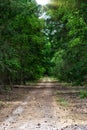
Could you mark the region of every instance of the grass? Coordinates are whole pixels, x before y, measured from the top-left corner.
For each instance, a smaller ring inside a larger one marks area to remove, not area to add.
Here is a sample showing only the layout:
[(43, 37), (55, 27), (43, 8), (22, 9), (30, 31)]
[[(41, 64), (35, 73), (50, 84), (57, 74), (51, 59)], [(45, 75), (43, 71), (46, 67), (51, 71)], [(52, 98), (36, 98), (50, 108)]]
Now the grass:
[(80, 90), (79, 98), (80, 96), (81, 100), (83, 98), (87, 98), (87, 90)]
[(61, 94), (61, 92), (57, 91), (55, 93), (57, 97), (57, 102), (59, 102), (62, 106), (67, 107), (68, 105), (68, 101), (62, 97), (58, 97), (59, 94)]
[(5, 102), (0, 101), (0, 109), (5, 107), (6, 106)]
[(57, 95), (62, 93), (58, 91), (57, 91), (54, 93)]
[(68, 105), (68, 103), (64, 98), (61, 98), (57, 99), (58, 103), (59, 101), (61, 105), (65, 107), (69, 106)]

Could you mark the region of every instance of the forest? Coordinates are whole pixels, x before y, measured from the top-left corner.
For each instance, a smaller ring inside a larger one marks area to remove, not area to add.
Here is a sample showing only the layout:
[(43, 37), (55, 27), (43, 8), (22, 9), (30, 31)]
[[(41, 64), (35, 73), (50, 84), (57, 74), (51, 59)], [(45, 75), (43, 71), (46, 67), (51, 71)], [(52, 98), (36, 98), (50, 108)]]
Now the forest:
[(56, 77), (58, 80), (71, 83), (78, 85), (83, 85), (87, 83), (87, 0), (51, 0), (48, 4), (44, 6), (38, 5), (35, 0), (0, 0), (0, 85), (0, 89), (4, 88), (5, 90), (6, 85), (10, 85), (12, 90), (12, 85), (17, 84), (26, 84), (30, 81), (36, 80), (46, 75), (49, 76)]
[(0, 130), (87, 130), (87, 0), (0, 0)]

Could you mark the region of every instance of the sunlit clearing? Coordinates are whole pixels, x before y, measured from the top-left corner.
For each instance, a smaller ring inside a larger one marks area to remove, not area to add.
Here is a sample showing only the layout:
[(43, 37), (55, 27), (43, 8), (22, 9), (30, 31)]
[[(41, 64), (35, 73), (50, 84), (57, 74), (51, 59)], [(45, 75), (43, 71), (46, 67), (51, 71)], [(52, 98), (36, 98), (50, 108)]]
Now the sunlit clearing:
[(50, 0), (36, 0), (38, 4), (43, 5), (41, 6), (48, 4)]

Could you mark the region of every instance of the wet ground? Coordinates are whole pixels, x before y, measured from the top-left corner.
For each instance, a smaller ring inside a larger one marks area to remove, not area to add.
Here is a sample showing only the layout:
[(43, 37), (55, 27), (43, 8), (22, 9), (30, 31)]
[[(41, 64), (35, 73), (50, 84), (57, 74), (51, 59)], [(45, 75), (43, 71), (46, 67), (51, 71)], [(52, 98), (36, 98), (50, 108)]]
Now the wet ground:
[(52, 82), (49, 78), (45, 78), (42, 82), (38, 83), (33, 89), (28, 89), (28, 88), (25, 90), (30, 92), (27, 95), (26, 99), (22, 100), (19, 106), (16, 107), (9, 115), (5, 120), (0, 123), (0, 130), (87, 130), (87, 99), (79, 99), (77, 95), (78, 91), (77, 90), (71, 94), (71, 90), (66, 87), (67, 88), (63, 90), (63, 88), (56, 82)]

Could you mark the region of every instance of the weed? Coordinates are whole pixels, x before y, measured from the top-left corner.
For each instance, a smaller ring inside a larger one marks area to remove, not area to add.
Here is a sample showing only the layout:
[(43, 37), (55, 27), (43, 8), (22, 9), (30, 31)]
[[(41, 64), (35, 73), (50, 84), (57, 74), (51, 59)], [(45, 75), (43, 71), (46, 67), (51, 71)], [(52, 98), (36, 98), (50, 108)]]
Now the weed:
[(80, 92), (79, 97), (82, 98), (87, 98), (87, 90), (80, 90)]
[(60, 102), (61, 105), (65, 107), (66, 107), (68, 106), (68, 102), (63, 98), (58, 98), (57, 101)]
[(4, 103), (5, 102), (0, 101), (0, 108), (2, 108), (7, 105)]
[(62, 93), (58, 91), (57, 91), (54, 93), (57, 95)]

